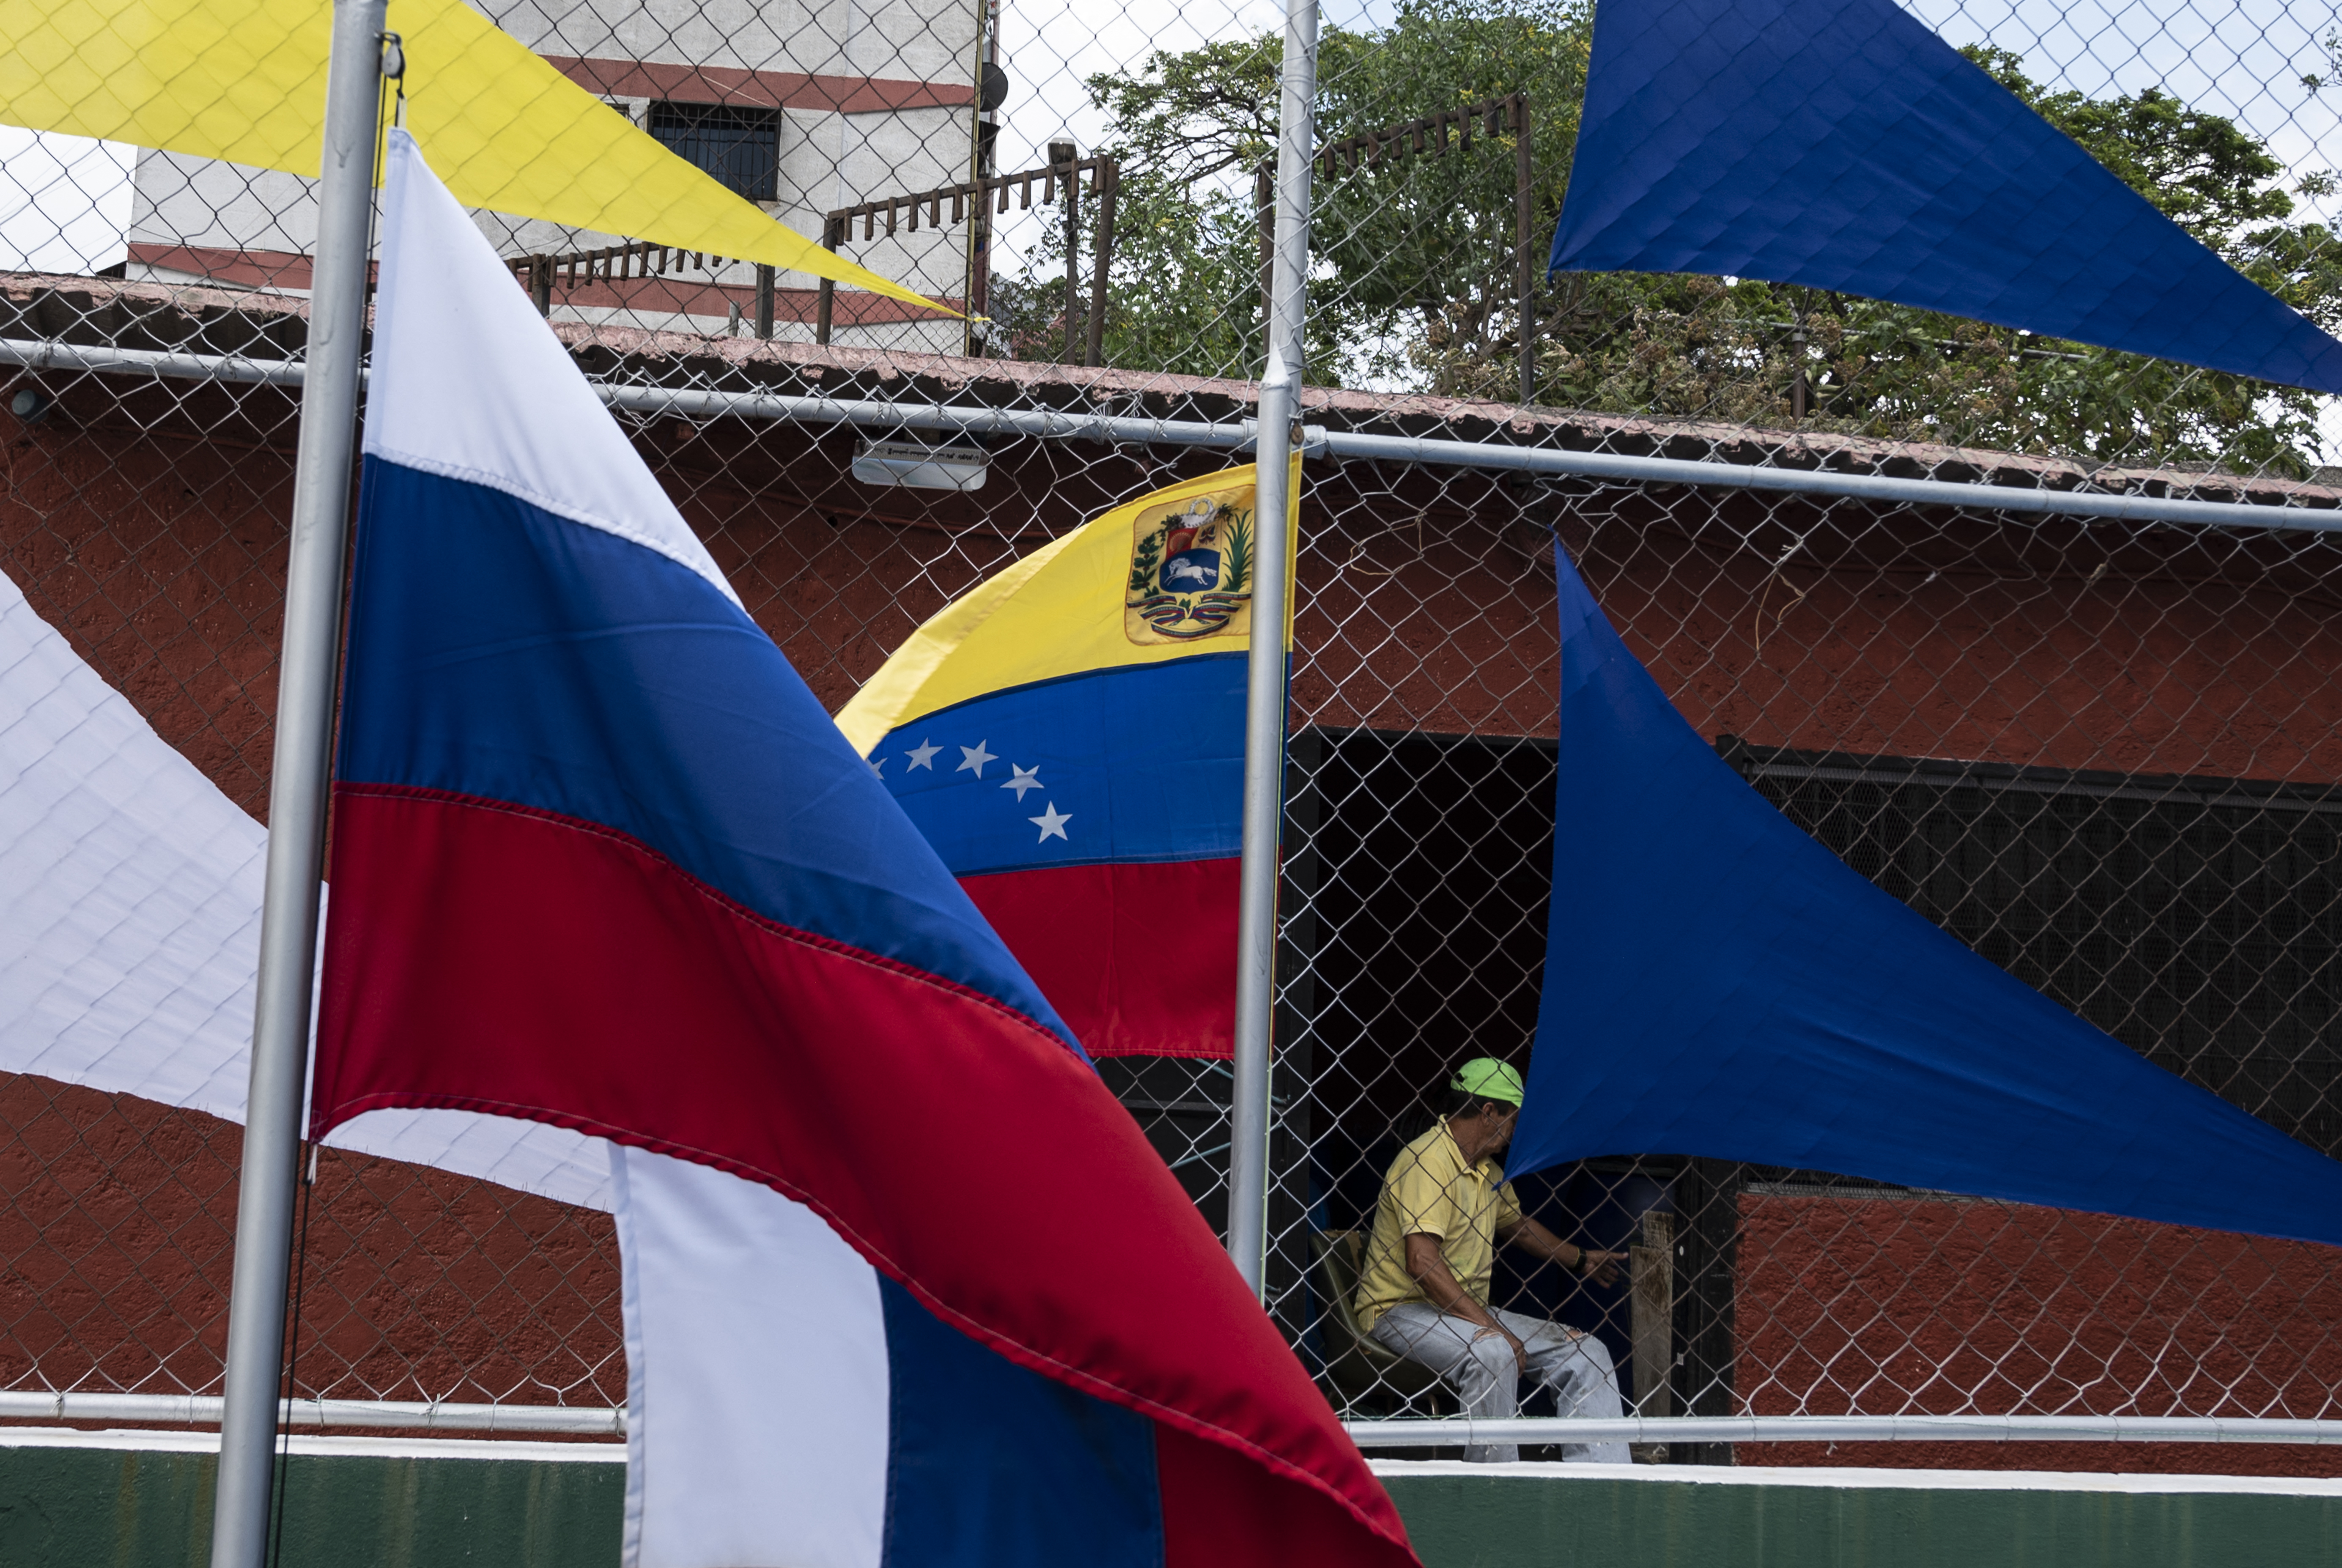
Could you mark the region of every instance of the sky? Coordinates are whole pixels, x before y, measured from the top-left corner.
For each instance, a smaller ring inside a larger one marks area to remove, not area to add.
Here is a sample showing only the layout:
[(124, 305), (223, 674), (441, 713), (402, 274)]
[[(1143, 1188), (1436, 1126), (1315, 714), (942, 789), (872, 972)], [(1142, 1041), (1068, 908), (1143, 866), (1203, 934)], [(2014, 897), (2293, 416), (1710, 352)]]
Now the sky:
[[(2263, 137), (2291, 169), (2321, 170), (2342, 159), (2337, 115), (2342, 115), (2342, 64), (2330, 58), (2321, 40), (2342, 32), (2342, 5), (2286, 5), (2280, 0), (2227, 0), (2201, 5), (2187, 0), (2077, 0), (2069, 5), (2017, 0), (1906, 0), (1906, 7), (1956, 45), (1988, 42), (2023, 55), (2035, 79), (2098, 96), (2161, 85), (2197, 106), (2232, 116)], [(1282, 5), (1131, 0), (1099, 25), (1099, 5), (1060, 0), (1006, 0), (1003, 42), (1013, 85), (1005, 133), (1011, 145), (1029, 152), (1070, 131), (1086, 148), (1107, 129), (1081, 85), (1092, 74), (1136, 65), (1156, 48), (1175, 53), (1207, 40), (1282, 28)], [(1396, 8), (1394, 0), (1331, 0), (1321, 7), (1322, 25), (1366, 32), (1387, 24)], [(2300, 80), (2308, 75), (2337, 76), (2334, 85), (2314, 94)]]
[[(2342, 3), (2287, 5), (2283, 0), (1904, 0), (1907, 7), (1955, 45), (1988, 42), (2023, 55), (2034, 78), (2097, 96), (2160, 85), (2197, 107), (2232, 116), (2266, 141), (2295, 176), (2342, 164), (2342, 65), (2323, 41), (2342, 42)], [(1003, 58), (1011, 80), (999, 161), (1005, 170), (1035, 165), (1047, 142), (1070, 135), (1087, 150), (1109, 131), (1083, 85), (1091, 75), (1137, 66), (1155, 50), (1176, 53), (1209, 41), (1282, 29), (1282, 0), (1126, 0), (1117, 7), (1083, 0), (1003, 0)], [(120, 261), (129, 210), (127, 149), (0, 128), (0, 267), (83, 272)], [(1396, 0), (1325, 0), (1322, 24), (1364, 32), (1388, 24)], [(1013, 217), (999, 238), (1006, 269), (1038, 237), (1037, 217)], [(2342, 404), (2329, 417), (2329, 444), (2342, 454)], [(2342, 215), (2342, 196), (2305, 204), (2328, 218)], [(2305, 85), (2307, 76), (2336, 78), (2320, 91)]]
[(0, 269), (84, 273), (102, 269), (124, 259), (124, 231), (130, 220), (130, 149), (119, 145), (0, 126)]

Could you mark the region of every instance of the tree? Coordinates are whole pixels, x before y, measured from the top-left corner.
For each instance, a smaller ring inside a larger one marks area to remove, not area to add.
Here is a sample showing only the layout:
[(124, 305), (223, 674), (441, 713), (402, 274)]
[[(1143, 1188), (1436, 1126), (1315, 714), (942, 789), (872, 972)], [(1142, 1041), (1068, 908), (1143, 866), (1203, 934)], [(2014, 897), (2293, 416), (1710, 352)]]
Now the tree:
[[(2318, 444), (2317, 397), (2292, 388), (1860, 298), (1790, 286), (1683, 275), (1572, 275), (1557, 278), (1546, 313), (1543, 394), (1550, 401), (1583, 406), (1775, 424), (1787, 417), (1801, 373), (1812, 425), (1850, 432), (2143, 464), (2182, 464), (2306, 474)], [(2342, 323), (2342, 261), (2330, 231), (2315, 222), (2296, 224), (2280, 163), (2244, 128), (2155, 89), (2106, 99), (2044, 89), (2026, 76), (2016, 55), (1973, 47), (1968, 56), (2210, 248), (2329, 331)], [(2329, 177), (2313, 174), (2294, 182), (2295, 194), (2327, 195)]]
[[(1091, 79), (1092, 96), (1111, 114), (1122, 134), (1108, 148), (1122, 164), (1105, 345), (1107, 364), (1207, 376), (1256, 375), (1262, 353), (1251, 174), (1271, 152), (1282, 41), (1273, 36), (1214, 43), (1184, 54), (1154, 53), (1136, 73)], [(1061, 211), (1047, 218), (1022, 277), (995, 277), (991, 315), (1020, 356), (1053, 357), (1063, 340), (1065, 226)]]
[[(1442, 156), (1410, 155), (1320, 180), (1314, 229), (1317, 256), (1332, 274), (1312, 289), (1312, 309), (1338, 312), (1346, 366), (1371, 382), (1420, 384), (1445, 392), (1489, 386), (1496, 396), (1515, 397), (1519, 325), (1516, 141), (1508, 131)], [(1529, 98), (1532, 115), (1531, 229), (1537, 273), (1562, 200), (1590, 48), (1592, 6), (1574, 0), (1504, 4), (1480, 0), (1410, 0), (1387, 28), (1373, 35), (1344, 34), (1320, 48), (1320, 136), (1328, 141), (1518, 92)]]
[[(1577, 274), (1556, 276), (1539, 304), (1539, 402), (1593, 410), (1781, 424), (1791, 418), (1800, 383), (1809, 427), (2114, 461), (2306, 472), (2317, 444), (2316, 397), (2263, 383), (1819, 290), (1684, 275)], [(1272, 155), (1279, 39), (1267, 35), (1152, 55), (1136, 70), (1092, 78), (1091, 94), (1119, 127), (1127, 228), (1119, 235), (1107, 334), (1111, 363), (1206, 374), (1257, 374), (1260, 342), (1255, 173)], [(1479, 138), (1473, 152), (1316, 176), (1309, 349), (1312, 379), (1508, 399), (1517, 391), (1513, 150), (1510, 137)], [(2329, 330), (2342, 324), (2342, 256), (2324, 225), (2296, 219), (2294, 196), (2328, 195), (2330, 175), (2295, 178), (2245, 128), (2157, 90), (2099, 99), (2033, 83), (2014, 54), (1978, 47), (1969, 56), (2212, 249)], [(1320, 43), (1318, 129), (1326, 141), (1518, 90), (1535, 105), (1535, 233), (1549, 237), (1562, 201), (1590, 45), (1591, 6), (1579, 0), (1405, 0), (1389, 25), (1371, 32), (1328, 31)]]
[[(1203, 375), (1257, 375), (1262, 359), (1261, 227), (1255, 177), (1273, 162), (1282, 37), (1266, 35), (1149, 56), (1135, 70), (1092, 77), (1090, 94), (1114, 122), (1124, 170), (1106, 337), (1110, 363)], [(1451, 352), (1484, 358), (1499, 354), (1514, 295), (1513, 142), (1510, 135), (1476, 137), (1470, 152), (1392, 160), (1381, 167), (1318, 177), (1308, 352), (1314, 378), (1348, 383), (1424, 379), (1412, 346), (1433, 335)], [(1405, 0), (1392, 26), (1367, 35), (1330, 28), (1320, 36), (1318, 132), (1327, 141), (1518, 90), (1529, 92), (1543, 115), (1536, 127), (1538, 211), (1556, 212), (1583, 82), (1588, 10), (1581, 0)], [(1062, 265), (1063, 235), (1053, 232), (1036, 248), (1030, 288), (1046, 292), (1051, 262)]]
[(1272, 35), (1210, 44), (1183, 54), (1156, 53), (1130, 77), (1093, 77), (1089, 90), (1122, 131), (1114, 150), (1123, 167), (1107, 331), (1108, 362), (1207, 375), (1254, 375), (1262, 355), (1254, 174), (1273, 155), (1281, 39)]

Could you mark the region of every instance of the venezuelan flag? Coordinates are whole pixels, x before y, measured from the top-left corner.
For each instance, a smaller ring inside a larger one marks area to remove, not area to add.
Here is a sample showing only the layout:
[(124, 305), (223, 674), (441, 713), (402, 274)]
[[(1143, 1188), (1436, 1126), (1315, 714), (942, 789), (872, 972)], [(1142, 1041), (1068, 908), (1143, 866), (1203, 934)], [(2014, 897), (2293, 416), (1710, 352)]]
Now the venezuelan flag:
[(1090, 1054), (1225, 1057), (1232, 1053), (1246, 672), (1252, 626), (1256, 467), (1246, 464), (1168, 487), (1105, 514), (979, 584), (923, 624), (844, 709), (837, 721)]

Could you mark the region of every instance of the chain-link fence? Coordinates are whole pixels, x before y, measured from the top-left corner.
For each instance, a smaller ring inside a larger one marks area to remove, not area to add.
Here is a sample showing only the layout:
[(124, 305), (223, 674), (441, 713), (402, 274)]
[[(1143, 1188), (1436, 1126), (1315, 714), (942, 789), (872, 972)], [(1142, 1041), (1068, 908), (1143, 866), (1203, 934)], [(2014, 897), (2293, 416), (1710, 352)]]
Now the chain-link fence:
[[(1555, 819), (1556, 535), (1660, 686), (1753, 786), (1887, 892), (2145, 1054), (2323, 1151), (2342, 1154), (2336, 1092), (2342, 548), (2318, 531), (2115, 521), (1372, 457), (1313, 437), (1301, 511), (1270, 1166), (1269, 1305), (1336, 1404), (1355, 1419), (1452, 1413), (1454, 1393), (1367, 1333), (1356, 1298), (1380, 1183), (1462, 1057), (1526, 1058), (1541, 980)], [(1246, 7), (1088, 15), (949, 0), (770, 14), (678, 4), (496, 12), (495, 19), (674, 150), (802, 231), (932, 298), (932, 311), (702, 253), (484, 215), (486, 226), (762, 624), (833, 709), (951, 596), (1106, 507), (1231, 460), (1263, 365), (1278, 19)], [(1816, 291), (1696, 276), (1541, 275), (1567, 173), (1593, 13), (1579, 5), (1439, 0), (1326, 17), (1320, 58), (1307, 373), (1312, 428), (1546, 451), (2334, 509), (2323, 400), (2225, 375)], [(1631, 1411), (1646, 1415), (1948, 1413), (2337, 1417), (2342, 1284), (2330, 1250), (1872, 1186), (1835, 1174), (1623, 1150), (1517, 1182), (1526, 1210), (1568, 1242), (1627, 1255), (1615, 1285), (1497, 1260), (1496, 1299), (1600, 1337)], [(0, 553), (33, 609), (240, 807), (265, 810), (314, 195), (294, 175), (18, 136), (0, 168), (0, 353), (11, 363)], [(625, 1399), (616, 1250), (607, 1216), (471, 1179), (328, 1148), (304, 1191), (293, 1388), (302, 1397), (609, 1408)], [(2146, 5), (2089, 11), (1922, 7), (1928, 21), (2238, 265), (2329, 325), (2342, 292), (2326, 218), (2335, 15)], [(241, 1138), (210, 1116), (20, 1074), (0, 1084), (0, 1392), (215, 1393)], [(1232, 1078), (1225, 1060), (1122, 1057), (1100, 1069), (1215, 1224), (1226, 1222)], [(884, 440), (950, 445), (954, 489), (890, 484), (867, 449)], [(2324, 1465), (2324, 1449), (2187, 1449), (2163, 1468)], [(2010, 1463), (2022, 1449), (1872, 1443), (1866, 1461)]]
[[(1602, 602), (1678, 705), (1760, 792), (1866, 874), (1984, 954), (2161, 1064), (2331, 1152), (2332, 810), (2326, 611), (2312, 584), (2335, 560), (2323, 535), (2237, 536), (1924, 514), (1628, 489), (1479, 493), (1345, 469), (1352, 524), (1322, 533), (1305, 600), (1296, 824), (1306, 846), (1290, 877), (1286, 1253), (1296, 1302), (1337, 1300), (1383, 1172), (1447, 1066), (1471, 1050), (1513, 1055), (1534, 1025), (1550, 873), (1554, 644), (1541, 525), (1556, 527)], [(1642, 1408), (1656, 1413), (2327, 1415), (2332, 1382), (2331, 1253), (1867, 1186), (1832, 1174), (1645, 1156), (1546, 1174), (1522, 1184), (1552, 1229), (1633, 1259), (1616, 1288), (1525, 1272), (1498, 1286), (1605, 1337)], [(1338, 1312), (1316, 1318), (1337, 1386), (1365, 1404), (1426, 1391)]]

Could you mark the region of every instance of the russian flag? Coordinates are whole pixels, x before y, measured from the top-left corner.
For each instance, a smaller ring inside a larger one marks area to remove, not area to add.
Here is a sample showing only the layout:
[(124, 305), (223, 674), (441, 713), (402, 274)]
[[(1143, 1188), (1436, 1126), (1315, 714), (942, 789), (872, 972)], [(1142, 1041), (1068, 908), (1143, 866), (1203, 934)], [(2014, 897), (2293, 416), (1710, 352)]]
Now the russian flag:
[(645, 1568), (1051, 1563), (1216, 1568), (1411, 1562), (1396, 1514), (1301, 1366), (1054, 1012), (873, 773), (760, 630), (461, 208), (393, 133), (331, 849), (332, 887), (312, 1135), (376, 1115), (531, 1123), (607, 1164), (621, 1241), (630, 1389), (626, 1562)]
[(1080, 1042), (1093, 1054), (1232, 1055), (1256, 469), (1248, 464), (1185, 482), (1112, 510), (977, 585), (924, 624), (843, 710), (836, 720)]

